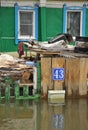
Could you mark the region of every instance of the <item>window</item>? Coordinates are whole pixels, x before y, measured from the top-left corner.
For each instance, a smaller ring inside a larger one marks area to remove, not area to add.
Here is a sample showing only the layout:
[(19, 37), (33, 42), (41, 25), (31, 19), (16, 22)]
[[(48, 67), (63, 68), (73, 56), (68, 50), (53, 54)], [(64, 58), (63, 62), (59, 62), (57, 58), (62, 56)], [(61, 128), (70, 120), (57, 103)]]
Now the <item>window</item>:
[(30, 36), (33, 40), (34, 39), (38, 40), (38, 8), (37, 6), (33, 7), (28, 7), (30, 6), (24, 7), (18, 6), (18, 4), (16, 4), (15, 7), (15, 42), (17, 45), (19, 41), (29, 41)]
[(35, 22), (34, 16), (34, 12), (32, 11), (19, 11), (19, 37), (23, 37), (21, 38), (25, 37), (29, 37), (30, 36), (35, 37), (34, 31), (36, 30), (34, 28), (35, 26), (34, 22), (35, 24), (34, 20)]
[(67, 11), (67, 19), (66, 17), (67, 21), (67, 28), (66, 29), (67, 33), (72, 34), (73, 36), (77, 35), (75, 36), (80, 36), (82, 33), (82, 21), (81, 17), (82, 17), (81, 11), (76, 11), (78, 10), (74, 11)]
[(85, 32), (86, 18), (86, 6), (84, 3), (83, 7), (75, 6), (66, 6), (66, 4), (64, 4), (63, 13), (63, 33), (69, 33), (74, 36), (85, 36)]

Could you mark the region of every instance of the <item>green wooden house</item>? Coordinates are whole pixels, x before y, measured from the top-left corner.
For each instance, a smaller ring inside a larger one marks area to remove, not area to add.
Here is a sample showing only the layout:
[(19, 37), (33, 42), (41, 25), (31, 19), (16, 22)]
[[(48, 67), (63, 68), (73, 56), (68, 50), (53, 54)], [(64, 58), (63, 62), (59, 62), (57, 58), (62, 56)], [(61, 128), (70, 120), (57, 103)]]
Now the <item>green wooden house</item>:
[(88, 36), (88, 0), (43, 0), (0, 0), (0, 52), (13, 52), (17, 51), (17, 47), (19, 42), (22, 41), (29, 41), (30, 37), (33, 39), (35, 39), (41, 41), (47, 41), (55, 36), (60, 33), (69, 33), (73, 35), (71, 36)]

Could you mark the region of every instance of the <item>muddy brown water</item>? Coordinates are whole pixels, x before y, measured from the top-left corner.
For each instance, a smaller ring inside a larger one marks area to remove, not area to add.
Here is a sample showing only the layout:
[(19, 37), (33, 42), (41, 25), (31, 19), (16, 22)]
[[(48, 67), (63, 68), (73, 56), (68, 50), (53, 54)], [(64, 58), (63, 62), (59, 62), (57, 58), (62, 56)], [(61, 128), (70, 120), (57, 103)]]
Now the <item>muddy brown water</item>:
[(66, 99), (64, 103), (65, 104), (60, 103), (54, 104), (54, 103), (52, 104), (46, 100), (42, 100), (38, 99), (39, 100), (26, 100), (6, 101), (2, 101), (0, 104), (0, 130), (88, 130), (88, 99)]

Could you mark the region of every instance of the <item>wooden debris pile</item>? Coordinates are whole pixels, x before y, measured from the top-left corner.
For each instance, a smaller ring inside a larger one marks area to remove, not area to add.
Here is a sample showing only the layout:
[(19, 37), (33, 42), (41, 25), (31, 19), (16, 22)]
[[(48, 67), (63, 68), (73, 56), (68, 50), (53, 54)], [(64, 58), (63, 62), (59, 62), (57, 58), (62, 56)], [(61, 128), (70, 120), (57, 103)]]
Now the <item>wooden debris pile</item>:
[(21, 59), (15, 58), (7, 54), (3, 54), (1, 55), (0, 56), (0, 81), (2, 85), (0, 86), (4, 86), (5, 78), (8, 77), (14, 82), (18, 82), (19, 84), (19, 82), (23, 83), (27, 83), (32, 82), (33, 78), (33, 75), (31, 70), (33, 66), (28, 66), (26, 65), (26, 61)]

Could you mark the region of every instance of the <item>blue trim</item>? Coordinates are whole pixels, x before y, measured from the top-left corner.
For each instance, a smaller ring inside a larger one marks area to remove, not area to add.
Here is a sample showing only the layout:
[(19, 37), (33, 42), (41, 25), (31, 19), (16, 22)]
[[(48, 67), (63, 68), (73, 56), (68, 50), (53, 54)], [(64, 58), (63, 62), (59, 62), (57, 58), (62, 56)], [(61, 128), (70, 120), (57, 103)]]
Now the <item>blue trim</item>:
[(63, 7), (63, 32), (66, 33), (66, 4), (64, 4)]
[(84, 7), (76, 6), (69, 6), (71, 7), (66, 7), (67, 10), (82, 10), (83, 8)]
[(66, 18), (66, 14), (68, 10), (79, 10), (83, 12), (82, 21), (82, 36), (85, 36), (85, 30), (86, 16), (86, 4), (83, 5), (83, 7), (77, 6), (66, 6), (66, 4), (64, 4), (63, 7), (63, 33), (66, 33), (66, 20), (67, 22)]
[(27, 6), (18, 6), (19, 8), (19, 10), (35, 10), (35, 8), (30, 6), (31, 7)]
[(15, 42), (17, 45), (18, 41), (18, 4), (16, 2), (15, 7)]
[(29, 41), (27, 40), (19, 39), (18, 34), (18, 14), (19, 10), (31, 10), (35, 12), (35, 39), (38, 40), (38, 6), (36, 3), (34, 7), (30, 6), (18, 6), (17, 2), (14, 6), (15, 6), (15, 43), (17, 44), (21, 41)]
[(83, 13), (82, 26), (82, 36), (85, 36), (85, 32), (86, 24), (86, 4), (84, 4), (83, 7)]
[(35, 12), (35, 31), (36, 29), (35, 33), (35, 37), (37, 41), (38, 39), (38, 7), (36, 5)]

